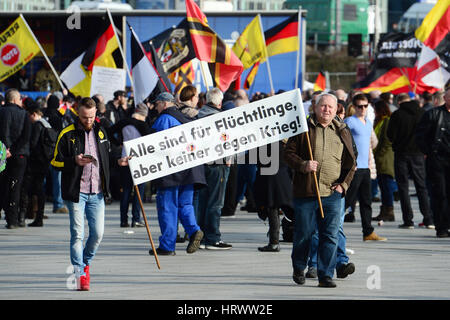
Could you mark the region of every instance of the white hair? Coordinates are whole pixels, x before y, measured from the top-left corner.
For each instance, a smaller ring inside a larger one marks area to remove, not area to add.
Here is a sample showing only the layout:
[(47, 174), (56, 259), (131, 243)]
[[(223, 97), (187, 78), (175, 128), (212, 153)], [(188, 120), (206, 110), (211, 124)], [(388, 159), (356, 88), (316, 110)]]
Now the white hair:
[(328, 93), (324, 93), (322, 94), (321, 94), (315, 97), (315, 104), (318, 105), (321, 100), (325, 97), (332, 97), (335, 101), (337, 106), (338, 101), (337, 97), (335, 95)]
[(213, 88), (207, 92), (206, 95), (206, 103), (208, 104), (212, 104), (215, 106), (219, 106), (222, 102), (224, 96), (223, 95), (222, 91), (218, 88)]

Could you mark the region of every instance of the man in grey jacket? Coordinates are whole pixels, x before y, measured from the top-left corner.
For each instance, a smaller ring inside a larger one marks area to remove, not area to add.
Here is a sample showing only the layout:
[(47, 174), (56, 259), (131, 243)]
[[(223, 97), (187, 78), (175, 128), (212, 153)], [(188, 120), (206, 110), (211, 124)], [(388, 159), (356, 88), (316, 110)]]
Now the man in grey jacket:
[[(229, 164), (220, 164), (216, 163), (205, 165), (205, 174), (207, 187), (200, 190), (198, 201), (198, 209), (196, 213), (198, 223), (204, 234), (204, 241), (205, 249), (210, 250), (228, 250), (232, 248), (232, 245), (226, 243), (221, 240), (221, 234), (219, 229), (220, 225), (220, 221), (221, 211), (224, 204), (225, 193), (229, 172)], [(217, 88), (213, 88), (206, 93), (206, 104), (202, 106), (198, 114), (199, 119), (221, 112), (223, 93)]]

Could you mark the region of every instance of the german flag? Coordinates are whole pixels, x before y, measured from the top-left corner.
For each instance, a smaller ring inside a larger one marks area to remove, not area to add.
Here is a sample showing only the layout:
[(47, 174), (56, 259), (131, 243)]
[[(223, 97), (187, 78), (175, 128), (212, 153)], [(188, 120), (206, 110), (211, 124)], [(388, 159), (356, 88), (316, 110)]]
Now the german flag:
[(123, 62), (120, 54), (117, 40), (114, 33), (113, 27), (110, 23), (105, 31), (82, 53), (73, 61), (69, 65), (60, 76), (61, 80), (65, 83), (70, 92), (75, 95), (79, 95), (83, 97), (90, 97), (91, 80), (93, 68), (95, 66), (114, 68), (121, 68)]
[(382, 92), (391, 92), (395, 94), (412, 91), (412, 87), (410, 81), (410, 74), (414, 72), (413, 68), (394, 68), (389, 70), (376, 68), (363, 80), (353, 86), (354, 88), (366, 93), (373, 91), (378, 90)]
[(427, 46), (432, 49), (434, 49), (440, 45), (447, 38), (450, 31), (450, 0), (439, 0), (436, 4), (427, 15), (423, 21), (421, 25), (415, 32), (416, 38), (423, 42)]
[(298, 22), (298, 13), (295, 14), (279, 24), (264, 32), (268, 55), (271, 56), (295, 51), (299, 50)]
[(117, 68), (119, 62), (116, 58), (120, 57), (120, 52), (117, 52), (116, 57), (113, 56), (114, 52), (118, 49), (118, 44), (114, 32), (113, 27), (110, 23), (105, 32), (98, 37), (96, 41), (95, 41), (88, 47), (82, 60), (82, 64), (87, 70), (92, 71), (93, 65), (108, 67), (113, 68)]
[(233, 52), (225, 43), (209, 26), (206, 17), (193, 0), (186, 0), (186, 7), (188, 24), (193, 45), (198, 59), (209, 63), (209, 67), (215, 86), (222, 91), (226, 91), (229, 87), (231, 83), (239, 77), (243, 70), (243, 65)]
[[(267, 53), (268, 57), (276, 55), (295, 51), (299, 50), (298, 21), (298, 12), (284, 21), (276, 25), (268, 30), (264, 32), (265, 41), (267, 49)], [(256, 76), (257, 72), (259, 68), (259, 62), (258, 65), (254, 64), (253, 67), (247, 76), (244, 84), (244, 88), (248, 90), (251, 86)]]
[(257, 61), (247, 75), (247, 76), (244, 83), (244, 88), (245, 90), (249, 90), (252, 84), (253, 83), (259, 68), (260, 62), (261, 61)]
[(321, 70), (318, 75), (314, 84), (314, 91), (324, 91), (326, 88), (326, 78), (323, 72)]

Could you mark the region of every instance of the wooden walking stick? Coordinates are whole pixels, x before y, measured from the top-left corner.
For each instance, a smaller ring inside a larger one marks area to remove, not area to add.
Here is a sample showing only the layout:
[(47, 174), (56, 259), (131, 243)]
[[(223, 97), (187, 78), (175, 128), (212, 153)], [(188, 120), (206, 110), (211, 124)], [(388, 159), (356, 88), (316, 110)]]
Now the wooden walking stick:
[(135, 185), (135, 191), (138, 197), (138, 198), (142, 212), (143, 217), (147, 232), (151, 245), (155, 258), (158, 268), (159, 269), (161, 269), (158, 256), (156, 250), (149, 228), (149, 227), (144, 210), (143, 204), (141, 198), (139, 190), (137, 185)]
[[(317, 172), (313, 171), (314, 180), (315, 184), (316, 192), (318, 200), (320, 210), (321, 214), (321, 217), (324, 218), (324, 215), (321, 201), (319, 189), (317, 179), (316, 173)], [(305, 131), (306, 135), (308, 147), (309, 152), (311, 160), (313, 160), (313, 157), (311, 145), (308, 131)]]

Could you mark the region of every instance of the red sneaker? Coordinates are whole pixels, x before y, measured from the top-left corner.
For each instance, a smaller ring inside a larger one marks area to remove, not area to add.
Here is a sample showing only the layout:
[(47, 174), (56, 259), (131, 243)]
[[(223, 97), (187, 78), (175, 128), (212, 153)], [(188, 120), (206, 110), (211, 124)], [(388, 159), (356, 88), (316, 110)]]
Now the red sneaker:
[(90, 281), (89, 266), (86, 266), (84, 269), (85, 275), (80, 276), (79, 281), (78, 291), (89, 291), (90, 289)]
[(85, 265), (84, 272), (86, 276), (86, 278), (89, 284), (90, 278), (89, 269), (89, 265), (87, 265), (86, 267)]

